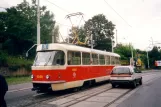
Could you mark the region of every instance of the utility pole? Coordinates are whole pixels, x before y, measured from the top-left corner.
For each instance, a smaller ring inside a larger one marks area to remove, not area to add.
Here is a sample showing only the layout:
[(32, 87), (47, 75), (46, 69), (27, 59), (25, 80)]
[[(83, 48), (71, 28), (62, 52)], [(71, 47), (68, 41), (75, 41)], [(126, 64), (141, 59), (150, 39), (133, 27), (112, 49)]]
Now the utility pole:
[(113, 41), (111, 36), (111, 46), (112, 50), (111, 50), (113, 53)]
[(149, 70), (149, 60), (148, 49), (147, 51), (147, 58), (148, 68)]
[(116, 46), (118, 43), (117, 32), (117, 28), (116, 31)]
[(91, 34), (91, 49), (93, 49), (93, 34)]
[(131, 53), (132, 61), (132, 65), (133, 63), (133, 50), (131, 42), (130, 45)]
[(40, 4), (39, 0), (37, 0), (37, 44), (40, 44), (40, 10), (39, 6)]
[(54, 43), (54, 34), (52, 37), (52, 43)]

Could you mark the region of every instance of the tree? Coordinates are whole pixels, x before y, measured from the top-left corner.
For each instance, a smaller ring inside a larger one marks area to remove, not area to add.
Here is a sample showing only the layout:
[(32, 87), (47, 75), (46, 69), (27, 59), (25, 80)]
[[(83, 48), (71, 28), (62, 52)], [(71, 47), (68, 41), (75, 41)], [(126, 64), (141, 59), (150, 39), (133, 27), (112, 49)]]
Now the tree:
[[(85, 39), (87, 35), (86, 34), (85, 30), (83, 26), (82, 27), (73, 27), (73, 30), (72, 29), (70, 29), (69, 38), (66, 38), (66, 40), (65, 41), (67, 42), (68, 40), (69, 39), (69, 43), (72, 43), (75, 37), (78, 36), (80, 42), (85, 42)], [(74, 33), (74, 32), (76, 32)], [(75, 34), (75, 33), (77, 33)]]
[(110, 21), (109, 22), (103, 14), (98, 14), (87, 21), (84, 26), (85, 32), (88, 34), (93, 35), (93, 40), (95, 41), (94, 45), (96, 46), (93, 48), (97, 49), (111, 51), (111, 39), (115, 37), (113, 36), (114, 34), (113, 30), (115, 29), (115, 25)]
[(121, 60), (130, 60), (131, 56), (132, 58), (131, 51), (131, 47), (133, 48), (133, 52), (135, 57), (135, 52), (136, 52), (134, 48), (133, 47), (134, 46), (128, 45), (119, 44), (114, 48), (114, 52), (119, 54), (121, 56)]
[[(92, 34), (93, 38), (94, 41), (96, 41), (92, 44), (94, 45), (94, 49), (104, 50), (109, 51), (111, 51), (111, 38), (114, 38), (114, 34), (113, 29), (114, 31), (115, 26), (112, 22), (107, 20), (105, 16), (103, 14), (99, 14), (97, 15), (92, 17), (92, 18), (85, 22), (84, 26), (80, 27), (81, 28), (77, 27), (72, 28), (75, 29), (75, 30), (78, 35), (80, 42), (84, 42), (87, 37), (88, 39), (87, 46), (85, 47), (89, 47), (89, 46), (91, 42), (90, 38)], [(75, 35), (73, 33), (71, 28), (70, 32), (69, 37), (70, 35), (70, 40), (69, 38), (70, 44), (74, 39)], [(68, 39), (65, 40), (68, 41)]]
[(149, 57), (150, 67), (154, 68), (155, 66), (154, 67), (155, 61), (160, 60), (161, 60), (161, 54), (156, 46), (152, 47), (154, 48), (149, 52)]
[[(32, 0), (32, 4), (30, 4), (25, 0), (23, 2), (14, 7), (8, 8), (7, 7), (6, 12), (0, 12), (0, 28), (1, 26), (0, 33), (0, 38), (2, 38), (2, 40), (0, 41), (3, 45), (3, 49), (7, 51), (8, 51), (9, 54), (17, 55), (15, 54), (24, 54), (32, 45), (36, 43), (37, 36), (37, 9), (36, 0)], [(47, 43), (51, 42), (53, 33), (54, 25), (55, 27), (54, 15), (49, 11), (47, 11), (45, 6), (41, 6), (43, 7), (40, 7), (40, 11), (41, 35), (41, 43)]]
[(54, 41), (54, 43), (58, 43), (59, 41), (59, 26), (55, 26), (55, 27), (53, 31)]

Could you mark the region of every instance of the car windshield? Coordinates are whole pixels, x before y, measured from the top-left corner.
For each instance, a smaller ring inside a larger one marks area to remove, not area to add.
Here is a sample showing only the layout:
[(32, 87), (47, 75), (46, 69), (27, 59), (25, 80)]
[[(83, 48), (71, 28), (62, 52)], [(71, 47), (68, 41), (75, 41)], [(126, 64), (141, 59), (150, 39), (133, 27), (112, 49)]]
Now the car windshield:
[(128, 73), (129, 74), (130, 73), (130, 69), (125, 67), (122, 67), (118, 68), (114, 68), (112, 72), (112, 74), (127, 74)]
[(64, 52), (62, 51), (44, 51), (42, 52), (37, 52), (37, 53), (33, 66), (39, 66), (54, 65), (64, 65), (65, 61), (64, 58), (65, 60), (64, 56)]

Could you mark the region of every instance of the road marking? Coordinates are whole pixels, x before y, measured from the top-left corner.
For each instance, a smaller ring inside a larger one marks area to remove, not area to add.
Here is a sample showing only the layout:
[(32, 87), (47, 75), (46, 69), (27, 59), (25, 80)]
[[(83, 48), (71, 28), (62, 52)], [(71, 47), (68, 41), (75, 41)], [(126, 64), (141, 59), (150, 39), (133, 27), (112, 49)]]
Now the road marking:
[(7, 91), (10, 92), (14, 92), (21, 91), (33, 88), (31, 87), (27, 87), (29, 88), (25, 88), (14, 90)]

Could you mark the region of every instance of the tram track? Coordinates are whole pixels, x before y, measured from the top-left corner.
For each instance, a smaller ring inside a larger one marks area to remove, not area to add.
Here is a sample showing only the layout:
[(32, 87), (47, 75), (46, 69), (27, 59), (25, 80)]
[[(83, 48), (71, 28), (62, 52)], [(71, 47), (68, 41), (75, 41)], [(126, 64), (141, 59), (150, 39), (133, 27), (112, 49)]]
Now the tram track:
[[(68, 98), (74, 95), (77, 95), (83, 93), (87, 93), (83, 96), (79, 97), (74, 100), (76, 101), (70, 101), (70, 103), (66, 104), (68, 103), (64, 103), (61, 105), (66, 105), (66, 107), (68, 107), (76, 104), (82, 101), (84, 101), (92, 97), (104, 92), (112, 90), (111, 85), (106, 82), (107, 83), (101, 84), (96, 84), (96, 86), (84, 89), (77, 92), (69, 91), (64, 91), (56, 93), (55, 92), (51, 93), (47, 93), (38, 95), (28, 96), (24, 99), (20, 98), (16, 100), (24, 100), (21, 102), (22, 103), (15, 106), (18, 107), (36, 107), (33, 105), (36, 105), (48, 102), (59, 100), (64, 98)], [(117, 98), (109, 104), (106, 105), (105, 107), (106, 107), (118, 100), (123, 96), (129, 93), (131, 90), (129, 91), (128, 89), (128, 91), (119, 97)], [(96, 93), (94, 93), (90, 94), (90, 90), (91, 92), (92, 90), (96, 90)], [(155, 79), (156, 78), (152, 78), (152, 79), (149, 80), (149, 79), (145, 81), (149, 82)], [(143, 73), (143, 76), (147, 76), (151, 74), (146, 74), (144, 75)], [(11, 107), (16, 107), (14, 106), (8, 106)], [(100, 90), (98, 93), (97, 90)], [(17, 103), (19, 103), (18, 101)]]
[[(117, 89), (119, 88), (114, 89), (116, 88), (109, 87), (108, 89), (102, 89), (101, 91), (91, 94), (87, 94), (89, 95), (82, 96), (78, 98), (76, 98), (72, 100), (66, 102), (59, 105), (58, 107), (60, 106), (63, 107), (69, 107), (78, 103), (83, 102), (81, 101), (86, 101), (88, 99), (98, 95), (102, 93), (112, 91)], [(112, 101), (103, 107), (107, 107), (111, 104), (119, 99), (123, 96), (127, 94), (133, 90), (131, 89), (127, 89), (129, 90), (125, 90), (127, 91), (125, 92)], [(60, 101), (56, 102), (55, 100), (55, 104), (51, 102), (50, 104), (52, 104), (57, 106), (56, 103), (62, 102)], [(121, 88), (120, 91), (122, 90)]]
[(61, 99), (69, 97), (73, 95), (77, 95), (78, 93), (82, 93), (89, 90), (95, 89), (99, 89), (101, 87), (105, 87), (107, 85), (111, 85), (109, 84), (106, 82), (107, 83), (96, 84), (98, 85), (88, 88), (75, 92), (74, 92), (70, 90), (65, 91), (61, 91), (56, 94), (56, 95), (55, 97), (55, 92), (51, 93), (52, 94), (48, 93), (50, 94), (47, 93), (35, 96), (36, 97), (31, 98), (32, 102), (22, 105), (18, 106), (21, 107), (23, 106), (24, 107), (29, 107), (33, 105), (39, 104), (41, 101), (43, 103), (44, 102), (52, 100), (52, 101)]
[[(60, 104), (61, 107), (72, 107), (72, 105), (77, 105), (75, 104), (79, 103), (83, 101), (86, 101), (88, 99), (98, 95), (102, 93), (107, 92), (114, 90), (116, 89), (114, 88), (108, 88), (110, 89), (103, 90), (99, 92), (89, 95), (90, 96), (87, 95), (85, 95), (89, 97), (87, 97), (83, 96), (82, 96), (78, 98), (76, 98), (65, 103)], [(109, 106), (120, 99), (124, 96), (130, 93), (133, 89), (130, 89), (126, 90), (126, 92), (120, 95), (116, 98), (110, 102), (105, 105), (104, 107), (108, 107)], [(145, 81), (144, 85), (145, 85), (151, 82), (157, 78), (152, 78), (152, 79)], [(81, 98), (82, 98), (84, 99), (78, 100)], [(148, 75), (143, 75), (146, 76)], [(86, 97), (84, 98), (82, 97)]]
[[(101, 93), (105, 92), (112, 89), (113, 88), (106, 89), (101, 91), (93, 94), (91, 94), (91, 95), (89, 94), (91, 96), (85, 95), (85, 96), (81, 96), (82, 97), (76, 98), (77, 99), (71, 100), (70, 102), (68, 102), (68, 104), (66, 103), (61, 104), (64, 105), (64, 104), (66, 105), (67, 104), (67, 106), (64, 107), (68, 107), (73, 105), (79, 103), (79, 102), (84, 101), (87, 99), (91, 98), (91, 97), (95, 96)], [(70, 104), (70, 102), (75, 101), (74, 102)], [(86, 96), (87, 96), (87, 97)], [(84, 97), (84, 98), (83, 98)], [(82, 99), (81, 98), (82, 98)], [(80, 100), (81, 99), (81, 100)]]

